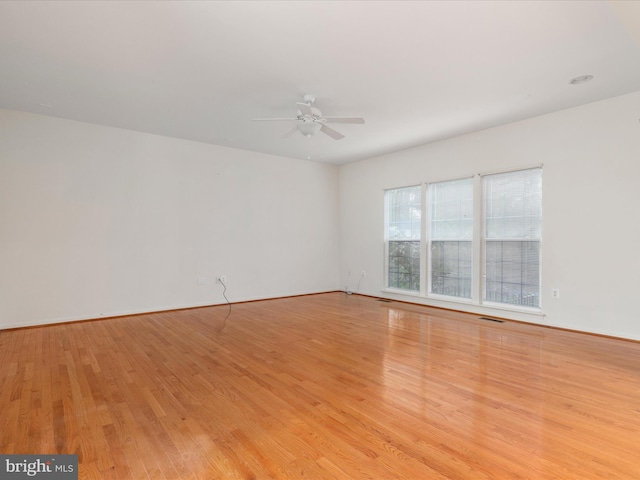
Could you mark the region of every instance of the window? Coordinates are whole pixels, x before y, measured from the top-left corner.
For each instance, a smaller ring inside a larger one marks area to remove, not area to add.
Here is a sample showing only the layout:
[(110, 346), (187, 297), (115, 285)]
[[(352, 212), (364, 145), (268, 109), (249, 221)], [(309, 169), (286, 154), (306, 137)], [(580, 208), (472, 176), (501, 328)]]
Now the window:
[(428, 185), (429, 199), (429, 250), (430, 293), (465, 298), (472, 298), (472, 259), (473, 221), (473, 178), (467, 178), (458, 180), (435, 183)]
[(385, 271), (387, 288), (430, 297), (436, 300), (458, 301), (478, 305), (539, 309), (541, 285), (542, 167), (519, 170), (430, 183), (385, 191)]
[(420, 260), (421, 238), (421, 186), (414, 186), (385, 191), (386, 210), (387, 286), (391, 288), (412, 291), (420, 291)]
[(542, 173), (540, 168), (483, 176), (484, 227), (484, 301), (532, 307), (540, 307), (540, 257), (542, 214)]

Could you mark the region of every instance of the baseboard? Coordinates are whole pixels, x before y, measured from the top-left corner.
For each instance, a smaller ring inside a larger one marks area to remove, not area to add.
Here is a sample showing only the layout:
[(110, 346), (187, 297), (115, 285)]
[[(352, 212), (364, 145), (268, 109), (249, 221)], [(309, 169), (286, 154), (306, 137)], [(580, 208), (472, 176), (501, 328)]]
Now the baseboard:
[[(109, 312), (105, 314), (90, 314), (79, 317), (64, 317), (48, 319), (28, 321), (23, 323), (5, 324), (0, 324), (0, 331), (5, 330), (21, 328), (27, 328), (75, 322), (83, 322), (138, 315), (143, 315), (192, 309), (210, 307), (226, 305), (226, 302), (213, 303), (191, 304), (156, 307), (158, 308)], [(323, 290), (321, 291), (316, 291), (298, 292), (272, 296), (255, 297), (235, 299), (229, 303), (234, 304), (302, 296), (336, 292), (338, 290)]]

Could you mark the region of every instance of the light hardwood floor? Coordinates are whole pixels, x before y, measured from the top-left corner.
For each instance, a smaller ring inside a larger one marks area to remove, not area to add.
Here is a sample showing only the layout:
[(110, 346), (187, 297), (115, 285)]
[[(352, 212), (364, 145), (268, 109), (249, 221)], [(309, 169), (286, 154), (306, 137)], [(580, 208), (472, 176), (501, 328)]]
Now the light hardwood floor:
[(473, 316), (339, 292), (234, 305), (228, 318), (226, 306), (0, 331), (0, 453), (77, 453), (81, 479), (328, 479), (640, 479), (640, 343), (618, 340), (510, 322), (494, 324)]

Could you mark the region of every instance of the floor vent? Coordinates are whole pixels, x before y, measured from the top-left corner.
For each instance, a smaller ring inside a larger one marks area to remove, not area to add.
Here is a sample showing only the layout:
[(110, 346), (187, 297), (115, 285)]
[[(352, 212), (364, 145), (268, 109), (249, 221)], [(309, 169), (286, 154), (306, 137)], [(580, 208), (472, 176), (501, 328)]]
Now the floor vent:
[(378, 299), (379, 302), (390, 303), (392, 302), (392, 300), (386, 299)]
[(497, 319), (495, 318), (484, 317), (480, 317), (477, 319), (485, 321), (489, 321), (497, 323), (504, 323), (504, 320)]

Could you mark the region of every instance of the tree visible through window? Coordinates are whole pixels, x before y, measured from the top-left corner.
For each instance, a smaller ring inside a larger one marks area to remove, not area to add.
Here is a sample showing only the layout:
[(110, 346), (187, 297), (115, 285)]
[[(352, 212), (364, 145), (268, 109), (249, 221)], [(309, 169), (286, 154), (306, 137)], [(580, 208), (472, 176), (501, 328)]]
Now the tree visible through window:
[(386, 226), (387, 254), (387, 287), (413, 291), (420, 291), (420, 265), (421, 225), (421, 186), (416, 186), (389, 190), (385, 194), (387, 218)]

